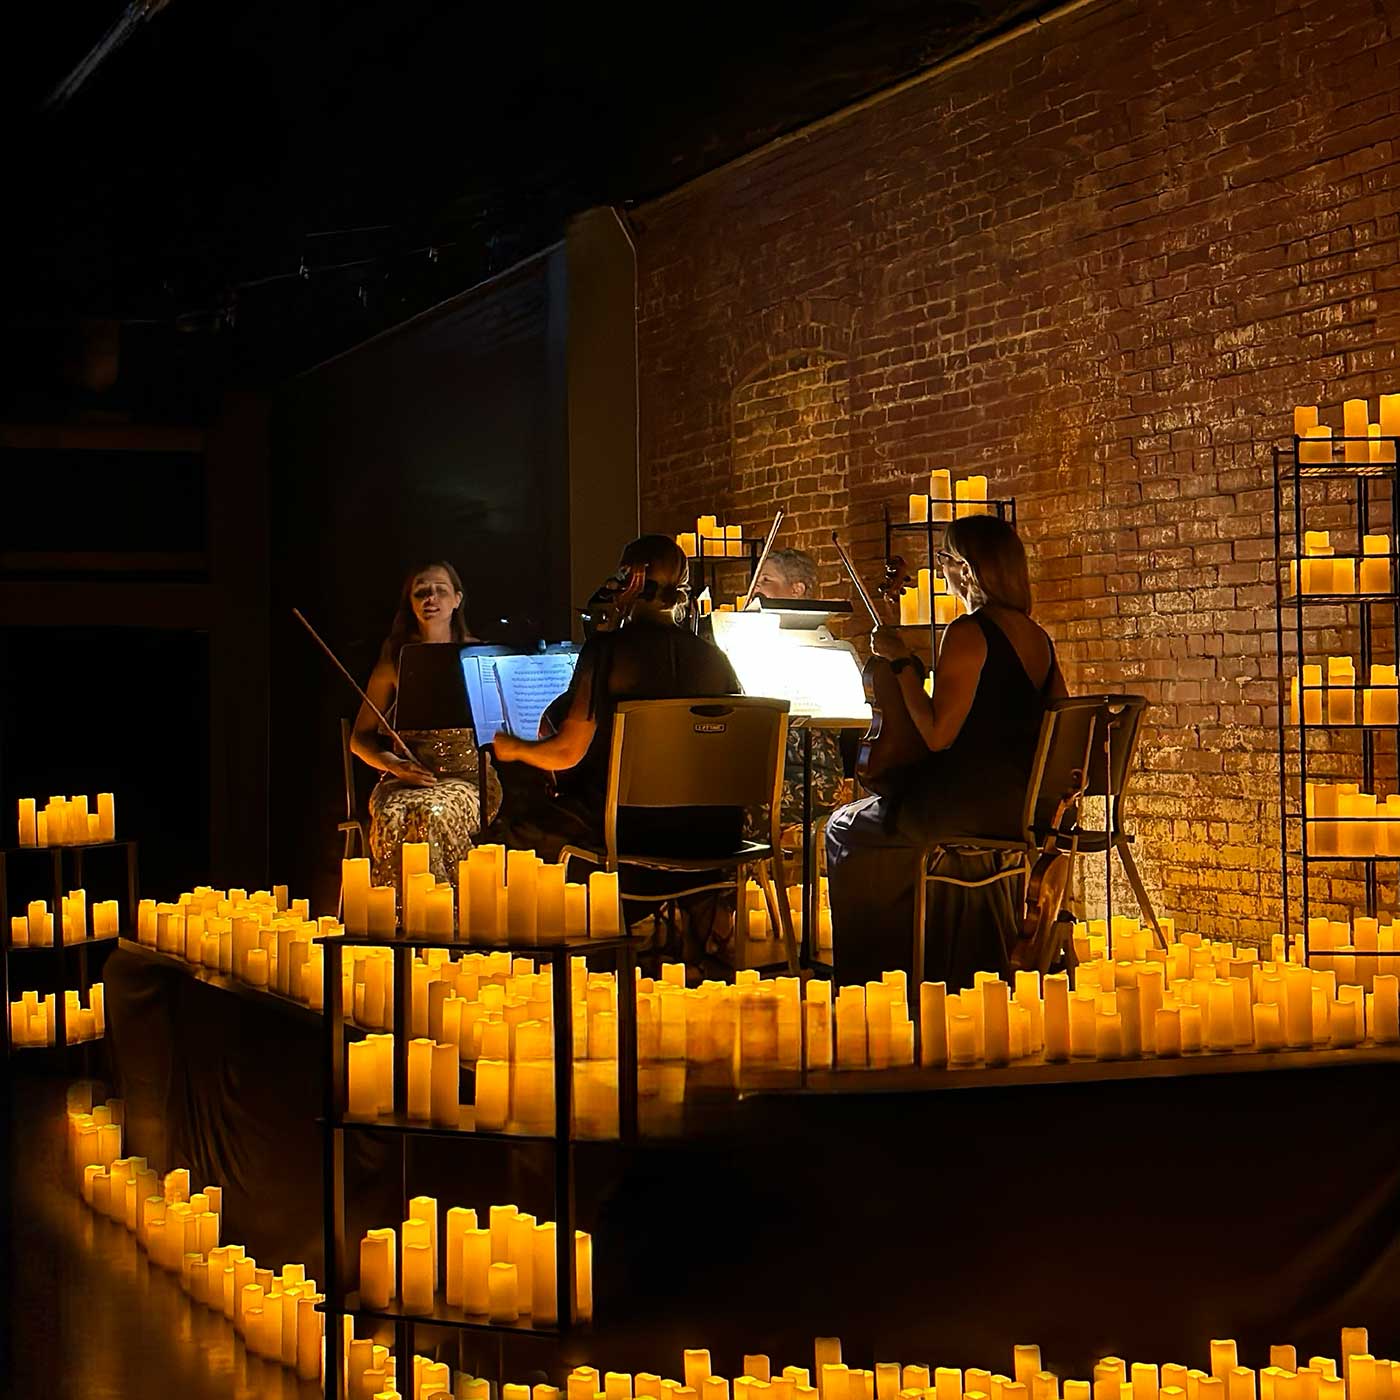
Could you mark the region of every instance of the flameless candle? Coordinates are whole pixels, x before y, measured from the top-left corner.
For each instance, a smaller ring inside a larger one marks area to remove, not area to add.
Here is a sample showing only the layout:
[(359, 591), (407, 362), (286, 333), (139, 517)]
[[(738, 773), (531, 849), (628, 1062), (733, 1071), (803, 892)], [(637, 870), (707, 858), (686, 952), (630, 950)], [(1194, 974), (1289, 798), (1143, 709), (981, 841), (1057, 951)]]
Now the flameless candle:
[(374, 1309), (385, 1309), (393, 1296), (391, 1284), (394, 1243), (392, 1230), (386, 1231), (373, 1231), (362, 1239), (360, 1245), (360, 1300), (364, 1306)]
[(459, 1069), (458, 1046), (454, 1043), (436, 1043), (430, 1047), (430, 1096), (429, 1115), (434, 1126), (454, 1128), (458, 1126), (460, 1117), (459, 1095)]
[(1327, 664), (1327, 719), (1329, 724), (1349, 725), (1355, 723), (1355, 691), (1356, 677), (1354, 665), (1350, 657), (1329, 657)]
[(947, 521), (952, 519), (954, 499), (951, 474), (950, 470), (936, 469), (930, 472), (929, 494), (931, 511), (931, 518), (935, 521)]
[(621, 929), (621, 920), (619, 896), (619, 877), (617, 872), (595, 871), (590, 874), (588, 884), (588, 930), (591, 937), (613, 937), (618, 935)]
[(1300, 438), (1304, 437), (1311, 429), (1316, 427), (1318, 423), (1318, 410), (1316, 406), (1296, 406), (1294, 410), (1294, 435)]
[(983, 1056), (987, 1065), (994, 1067), (1006, 1065), (1010, 1058), (1009, 1001), (1010, 988), (1007, 983), (997, 978), (983, 982), (981, 987), (983, 1012), (984, 1042)]
[(946, 1016), (946, 983), (924, 983), (920, 984), (920, 1063), (925, 1067), (941, 1067), (947, 1064), (948, 1050)]
[(408, 1048), (408, 1093), (407, 1114), (409, 1118), (421, 1121), (430, 1121), (432, 1114), (432, 1076), (433, 1042), (425, 1038), (416, 1038), (410, 1041)]
[(369, 935), (393, 936), (396, 926), (396, 892), (394, 886), (370, 887), (367, 896), (366, 930)]
[(1344, 456), (1347, 463), (1369, 461), (1368, 405), (1366, 399), (1348, 399), (1343, 402), (1343, 435), (1347, 440), (1344, 445)]
[(21, 798), (18, 802), (18, 844), (22, 847), (34, 846), (38, 845), (36, 800)]
[(499, 1262), (491, 1265), (488, 1272), (489, 1320), (494, 1323), (505, 1323), (517, 1321), (519, 1316), (517, 1270), (514, 1264)]
[(696, 556), (696, 532), (682, 532), (675, 536), (676, 542), (689, 559)]
[(409, 1243), (406, 1239), (403, 1246), (403, 1269), (402, 1300), (405, 1311), (418, 1315), (429, 1315), (433, 1309), (432, 1265), (433, 1261), (430, 1246), (422, 1243)]
[(930, 519), (929, 510), (929, 499), (927, 495), (910, 493), (909, 498), (909, 523), (925, 523)]

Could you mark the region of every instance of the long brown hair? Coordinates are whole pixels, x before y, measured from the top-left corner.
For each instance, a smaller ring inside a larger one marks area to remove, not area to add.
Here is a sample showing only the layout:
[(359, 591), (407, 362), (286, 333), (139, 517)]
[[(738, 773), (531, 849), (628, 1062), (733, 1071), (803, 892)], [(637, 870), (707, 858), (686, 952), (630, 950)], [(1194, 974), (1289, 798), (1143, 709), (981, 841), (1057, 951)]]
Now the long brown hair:
[(994, 516), (978, 515), (956, 519), (947, 526), (944, 547), (967, 564), (976, 584), (989, 602), (1010, 608), (1029, 616), (1033, 610), (1026, 551), (1013, 526)]
[(451, 615), (450, 622), (451, 636), (454, 641), (466, 642), (472, 638), (463, 613), (467, 601), (460, 577), (451, 563), (439, 559), (421, 564), (409, 571), (403, 582), (398, 603), (389, 633), (382, 650), (382, 655), (396, 670), (403, 646), (423, 640), (412, 604), (413, 582), (422, 574), (431, 569), (441, 569), (447, 576), (454, 590), (462, 599)]

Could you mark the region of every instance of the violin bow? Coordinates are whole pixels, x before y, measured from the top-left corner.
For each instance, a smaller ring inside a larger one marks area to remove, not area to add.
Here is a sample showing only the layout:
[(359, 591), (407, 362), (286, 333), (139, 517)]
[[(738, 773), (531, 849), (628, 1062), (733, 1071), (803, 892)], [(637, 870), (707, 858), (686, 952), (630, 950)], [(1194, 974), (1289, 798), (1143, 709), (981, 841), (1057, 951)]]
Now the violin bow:
[(294, 607), (291, 612), (303, 625), (321, 649), (337, 668), (377, 718), (385, 730), (398, 744), (410, 761), (416, 763), (418, 760), (403, 738), (389, 722), (383, 713), (373, 702), (300, 610)]
[(774, 543), (786, 512), (780, 507), (776, 513), (747, 589), (738, 610), (743, 612), (752, 600), (756, 583)]
[(877, 611), (872, 600), (854, 567), (845, 549), (841, 543), (837, 532), (833, 530), (831, 538), (840, 558), (864, 606), (869, 613), (876, 628), (885, 624)]

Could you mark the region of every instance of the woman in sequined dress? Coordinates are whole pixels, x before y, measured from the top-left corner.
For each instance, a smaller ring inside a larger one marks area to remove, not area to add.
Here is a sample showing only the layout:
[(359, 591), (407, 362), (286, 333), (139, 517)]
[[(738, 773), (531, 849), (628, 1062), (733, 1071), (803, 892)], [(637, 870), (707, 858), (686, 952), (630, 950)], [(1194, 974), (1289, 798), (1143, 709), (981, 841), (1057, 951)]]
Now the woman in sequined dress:
[[(500, 788), (491, 772), (487, 794), (490, 810), (484, 817), (480, 809), (477, 749), (470, 729), (448, 729), (400, 732), (416, 756), (412, 762), (394, 748), (368, 705), (360, 706), (350, 745), (357, 757), (383, 774), (369, 798), (371, 881), (400, 888), (402, 843), (425, 842), (429, 845), (429, 868), (437, 880), (456, 884), (458, 861), (465, 859), (483, 825), (499, 806)], [(405, 581), (391, 629), (366, 687), (370, 699), (392, 722), (400, 652), (410, 643), (470, 643), (474, 641), (463, 615), (463, 591), (457, 571), (447, 562), (434, 562), (412, 572)]]

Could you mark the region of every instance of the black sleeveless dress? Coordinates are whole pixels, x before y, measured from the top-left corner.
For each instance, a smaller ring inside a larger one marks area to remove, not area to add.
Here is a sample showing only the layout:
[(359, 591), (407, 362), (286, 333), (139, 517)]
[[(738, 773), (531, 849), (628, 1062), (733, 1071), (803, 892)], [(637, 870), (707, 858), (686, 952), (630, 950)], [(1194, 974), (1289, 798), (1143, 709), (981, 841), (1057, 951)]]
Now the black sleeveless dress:
[[(987, 653), (970, 710), (954, 743), (902, 771), (894, 798), (871, 797), (839, 809), (829, 820), (826, 839), (836, 977), (842, 985), (877, 980), (885, 970), (912, 967), (914, 889), (920, 852), (931, 843), (956, 837), (1020, 837), (1021, 811), (1055, 663), (1052, 643), (1050, 672), (1039, 688), (1030, 678), (1008, 636), (979, 610), (970, 615), (985, 637)], [(971, 985), (977, 970), (1005, 971), (1004, 933), (1015, 926), (1018, 887), (1005, 882), (970, 891), (935, 884), (931, 889), (924, 975), (926, 980), (945, 981), (952, 991)], [(966, 857), (959, 878), (977, 879), (991, 873), (996, 857)]]

